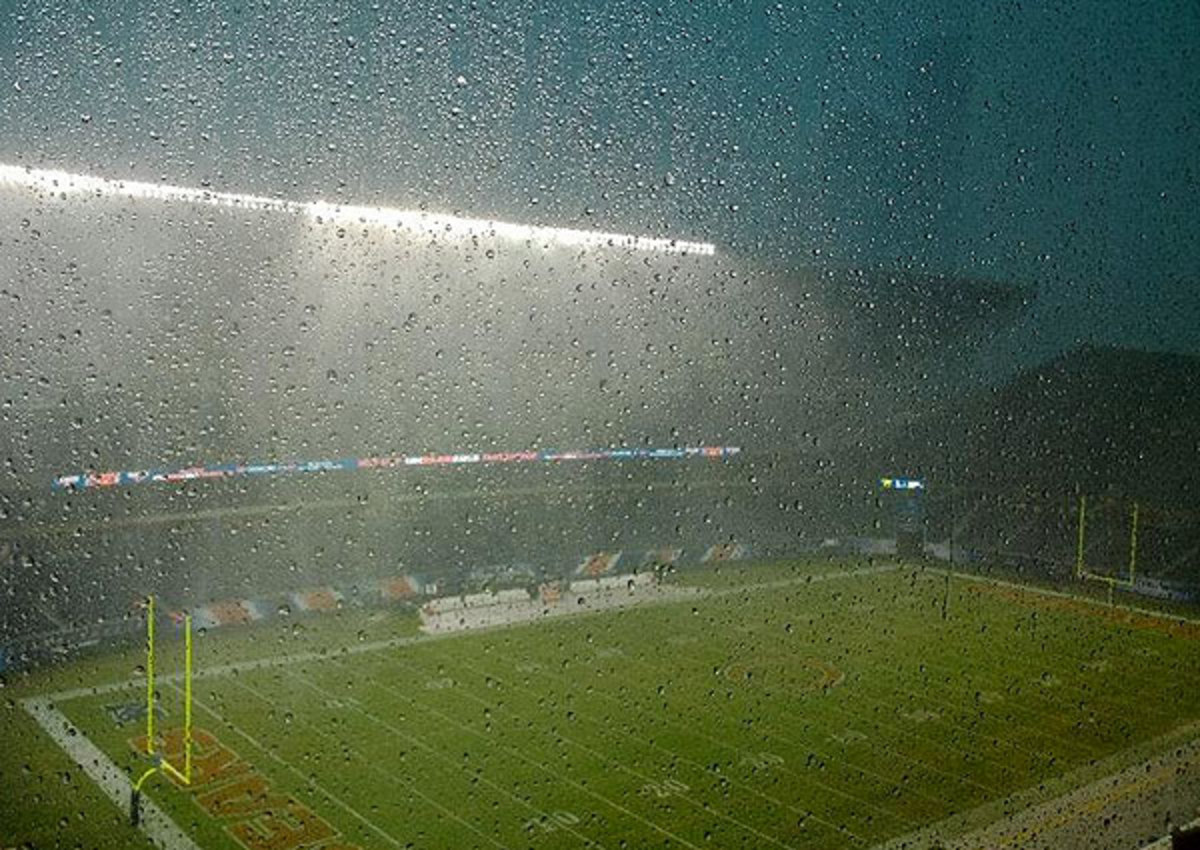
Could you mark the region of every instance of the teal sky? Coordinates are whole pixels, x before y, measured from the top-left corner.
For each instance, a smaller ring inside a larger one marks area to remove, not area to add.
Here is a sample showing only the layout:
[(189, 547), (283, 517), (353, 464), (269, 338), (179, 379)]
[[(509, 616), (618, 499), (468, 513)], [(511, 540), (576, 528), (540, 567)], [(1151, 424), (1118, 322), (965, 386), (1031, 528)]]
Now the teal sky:
[(556, 225), (591, 226), (712, 240), (729, 252), (778, 266), (876, 264), (1020, 282), (1037, 293), (1028, 318), (997, 350), (1018, 359), (1050, 354), (1081, 341), (1200, 352), (1200, 241), (1194, 237), (1200, 200), (1200, 6), (1187, 0), (1134, 4), (1113, 0), (897, 4), (885, 2), (594, 4), (289, 2), (97, 5), (69, 0), (53, 7), (18, 0), (0, 12), (0, 160), (271, 194), (411, 205)]

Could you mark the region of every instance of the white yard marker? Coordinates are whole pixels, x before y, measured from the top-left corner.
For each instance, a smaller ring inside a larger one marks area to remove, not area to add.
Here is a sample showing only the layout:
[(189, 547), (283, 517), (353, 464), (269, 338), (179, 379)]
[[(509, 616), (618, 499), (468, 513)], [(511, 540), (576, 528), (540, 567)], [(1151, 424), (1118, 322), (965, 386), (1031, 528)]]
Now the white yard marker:
[[(66, 752), (120, 809), (125, 810), (133, 787), (132, 782), (112, 761), (55, 707), (53, 703), (146, 687), (143, 679), (130, 679), (96, 686), (67, 689), (22, 701), (23, 707), (58, 745)], [(287, 668), (307, 663), (335, 660), (349, 656), (382, 651), (398, 647), (460, 637), (464, 633), (449, 633), (441, 635), (420, 635), (400, 637), (355, 645), (336, 653), (307, 652), (214, 666), (194, 673), (195, 680), (266, 669)], [(699, 587), (679, 588), (685, 598), (719, 597), (756, 590), (770, 589), (894, 571), (897, 565), (882, 565), (868, 568), (847, 570), (728, 588), (712, 589)], [(152, 800), (143, 800), (140, 828), (165, 850), (202, 850)], [(680, 596), (672, 595), (660, 599), (639, 601), (641, 605), (662, 605), (680, 602)], [(158, 677), (159, 683), (172, 684), (185, 680), (182, 674)], [(491, 626), (481, 631), (499, 630), (515, 626)], [(587, 616), (607, 612), (597, 611), (578, 615)], [(612, 803), (617, 809), (625, 810), (620, 804)]]
[[(311, 729), (323, 739), (332, 740), (334, 747), (343, 749), (347, 752), (355, 754), (361, 759), (366, 768), (378, 774), (384, 783), (394, 783), (400, 778), (397, 774), (383, 769), (376, 765), (369, 756), (356, 748), (350, 747), (340, 740), (315, 724), (298, 718), (297, 722)], [(432, 807), (494, 846), (504, 849), (504, 845), (482, 831), (459, 814), (443, 805), (436, 799), (423, 792), (410, 781), (406, 781), (410, 790)], [(269, 695), (263, 693), (246, 682), (243, 676), (233, 680), (236, 686), (245, 690), (267, 705), (274, 704)], [(322, 696), (327, 697), (328, 693), (322, 692)]]
[(306, 774), (281, 757), (274, 751), (243, 730), (229, 719), (203, 701), (197, 698), (194, 703), (202, 710), (224, 725), (299, 779), (305, 784), (315, 788), (365, 826), (393, 846), (400, 847), (405, 846), (389, 833), (364, 816), (348, 803), (328, 789), (314, 778), (312, 774)]
[[(22, 705), (48, 735), (75, 761), (88, 777), (92, 779), (104, 794), (123, 811), (127, 809), (134, 785), (127, 775), (45, 698), (30, 698), (22, 701)], [(142, 800), (142, 807), (139, 827), (157, 846), (170, 850), (202, 850), (153, 800)]]

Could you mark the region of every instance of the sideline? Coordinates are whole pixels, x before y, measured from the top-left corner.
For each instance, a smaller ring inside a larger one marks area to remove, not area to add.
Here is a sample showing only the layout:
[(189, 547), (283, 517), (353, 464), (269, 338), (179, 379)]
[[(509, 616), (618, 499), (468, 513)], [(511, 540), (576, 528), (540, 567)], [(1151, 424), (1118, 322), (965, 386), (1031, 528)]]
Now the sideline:
[[(1140, 850), (1171, 850), (1173, 843), (1173, 839), (1170, 834), (1145, 846)], [(1182, 830), (1192, 830), (1200, 828), (1200, 818), (1182, 826)]]
[[(75, 761), (84, 772), (122, 812), (128, 812), (132, 787), (129, 777), (45, 698), (34, 697), (21, 700), (22, 705), (54, 742)], [(142, 797), (140, 827), (157, 846), (170, 850), (202, 850), (152, 799)]]
[[(1200, 765), (1200, 721), (1190, 721), (1162, 735), (1105, 758), (1099, 763), (1112, 769), (1098, 775), (1096, 765), (1085, 766), (1053, 780), (1065, 789), (1050, 799), (1039, 796), (1037, 786), (1019, 790), (1001, 800), (986, 801), (975, 808), (874, 846), (871, 850), (890, 850), (929, 846), (953, 848), (1001, 848), (1016, 847), (1057, 830), (1072, 829), (1083, 818), (1165, 785), (1178, 776), (1179, 762)], [(999, 586), (1021, 592), (1067, 600), (1105, 610), (1119, 610), (1173, 624), (1200, 625), (1200, 619), (1119, 603), (1112, 604), (1090, 597), (986, 576), (927, 566), (928, 572), (976, 583)], [(972, 821), (987, 820), (973, 827)], [(1086, 838), (1078, 846), (1089, 846)], [(1053, 843), (1047, 846), (1075, 846)], [(961, 833), (951, 839), (946, 834)], [(1155, 843), (1149, 847), (1168, 846)]]
[[(1190, 767), (1200, 766), (1200, 721), (1192, 721), (1164, 734), (1114, 754), (1093, 765), (1085, 765), (1041, 785), (1024, 788), (999, 799), (987, 800), (974, 808), (872, 846), (871, 850), (893, 850), (936, 847), (948, 850), (1028, 848), (1089, 848), (1109, 845), (1095, 842), (1099, 832), (1090, 831), (1085, 819), (1099, 817), (1121, 806), (1137, 805), (1180, 777)], [(1062, 790), (1047, 798), (1043, 785), (1060, 785)], [(1120, 833), (1111, 829), (1104, 839), (1120, 841)]]
[(1120, 603), (1112, 603), (1091, 597), (985, 576), (937, 567), (928, 566), (923, 568), (928, 572), (940, 575), (945, 575), (977, 583), (990, 584), (1025, 592), (1069, 600), (1086, 604), (1106, 610), (1121, 610), (1170, 622), (1200, 626), (1200, 619), (1173, 613)]
[[(1200, 763), (1200, 721), (1195, 721), (1089, 766), (1058, 778), (1062, 792), (1048, 799), (1031, 787), (879, 844), (873, 850), (920, 846), (929, 842), (948, 847), (1009, 847), (1035, 835), (1071, 827), (1080, 819), (1166, 783), (1173, 772), (1161, 767), (1168, 758), (1186, 750), (1188, 763)], [(52, 703), (144, 686), (144, 679), (133, 678), (97, 686), (79, 687), (21, 700), (23, 706), (46, 732), (123, 811), (127, 807), (131, 785), (129, 779), (55, 707)], [(224, 664), (195, 672), (196, 679), (317, 662), (528, 625), (528, 620), (454, 632), (409, 635), (345, 647), (333, 652), (306, 652)], [(672, 586), (669, 592), (650, 597), (630, 596), (620, 607), (657, 607), (695, 599), (717, 598), (898, 571), (912, 565), (889, 563), (757, 583), (717, 588), (683, 585)], [(1118, 609), (1171, 622), (1200, 625), (1197, 619), (1092, 598), (943, 568), (924, 566), (926, 572), (1091, 605), (1104, 610)], [(168, 850), (201, 850), (152, 800), (143, 798), (143, 829), (157, 845)], [(613, 608), (580, 610), (574, 617), (610, 613)], [(182, 674), (161, 677), (164, 683), (182, 682)], [(1004, 808), (1018, 808), (1006, 818)], [(1105, 763), (1111, 771), (1097, 774)], [(1179, 753), (1164, 752), (1174, 746)]]
[[(144, 679), (131, 679), (97, 686), (74, 688), (21, 700), (22, 705), (54, 742), (76, 762), (122, 812), (128, 808), (132, 785), (129, 778), (53, 704), (87, 696), (96, 696), (144, 686)], [(714, 598), (891, 572), (900, 569), (900, 564), (884, 564), (867, 567), (805, 575), (787, 579), (721, 588), (710, 588), (684, 585), (674, 586), (656, 597), (629, 596), (627, 604), (598, 609), (586, 609), (572, 616), (588, 616), (607, 613), (622, 608), (676, 604), (689, 599)], [(354, 655), (528, 625), (528, 620), (512, 623), (502, 623), (467, 631), (411, 635), (346, 647), (337, 652), (307, 652), (225, 664), (195, 672), (192, 679), (208, 678), (256, 670), (294, 666), (305, 662), (335, 660)], [(165, 850), (202, 850), (153, 800), (143, 797), (140, 827), (155, 844)], [(161, 683), (174, 685), (181, 681), (183, 673), (158, 677)]]
[[(500, 623), (464, 631), (410, 635), (363, 643), (341, 648), (334, 652), (306, 652), (224, 664), (194, 671), (193, 680), (279, 667), (286, 667), (308, 662), (340, 659), (345, 657), (530, 625), (528, 620), (512, 623)], [(746, 593), (889, 572), (900, 569), (900, 564), (886, 564), (869, 567), (808, 575), (793, 578), (717, 589), (684, 585), (672, 586), (671, 591), (656, 598), (630, 597), (627, 604), (599, 610), (585, 609), (570, 617), (583, 617), (608, 613), (619, 608), (658, 606), (680, 603), (689, 599), (715, 598)], [(63, 690), (42, 695), (48, 701), (59, 702), (90, 696), (97, 696), (145, 686), (144, 678), (131, 678), (127, 680)], [(182, 673), (156, 677), (163, 683), (182, 682)]]
[[(314, 778), (305, 774), (273, 750), (239, 727), (235, 723), (199, 698), (194, 698), (195, 705), (212, 717), (220, 724), (233, 732), (276, 763), (299, 779), (315, 788), (347, 813), (395, 847), (403, 847), (396, 839), (340, 797), (332, 792)], [(183, 695), (182, 690), (176, 685), (171, 685), (179, 695)], [(248, 763), (246, 759), (239, 757), (242, 761)]]

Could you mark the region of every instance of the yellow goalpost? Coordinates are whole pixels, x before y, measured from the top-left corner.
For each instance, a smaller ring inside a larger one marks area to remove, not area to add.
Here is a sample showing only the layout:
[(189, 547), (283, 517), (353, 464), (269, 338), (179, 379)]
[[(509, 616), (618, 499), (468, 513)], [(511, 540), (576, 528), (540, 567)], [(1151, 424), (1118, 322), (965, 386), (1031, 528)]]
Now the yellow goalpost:
[(161, 770), (185, 786), (191, 783), (192, 752), (192, 692), (193, 664), (192, 619), (190, 613), (184, 616), (184, 700), (183, 763), (182, 768), (170, 763), (164, 754), (157, 750), (155, 735), (155, 710), (157, 697), (155, 683), (156, 650), (155, 637), (155, 599), (152, 595), (147, 597), (146, 682), (146, 755), (154, 759), (154, 764), (145, 771), (133, 786), (130, 812), (132, 821), (136, 826), (140, 818), (140, 795), (143, 784), (155, 773)]
[(1134, 502), (1131, 509), (1130, 522), (1128, 568), (1128, 577), (1124, 578), (1092, 572), (1087, 567), (1085, 557), (1085, 549), (1087, 522), (1087, 499), (1085, 494), (1079, 497), (1077, 525), (1077, 544), (1075, 573), (1076, 579), (1098, 581), (1106, 583), (1109, 589), (1109, 601), (1112, 602), (1114, 587), (1132, 587), (1135, 582), (1137, 564), (1138, 542), (1139, 504)]

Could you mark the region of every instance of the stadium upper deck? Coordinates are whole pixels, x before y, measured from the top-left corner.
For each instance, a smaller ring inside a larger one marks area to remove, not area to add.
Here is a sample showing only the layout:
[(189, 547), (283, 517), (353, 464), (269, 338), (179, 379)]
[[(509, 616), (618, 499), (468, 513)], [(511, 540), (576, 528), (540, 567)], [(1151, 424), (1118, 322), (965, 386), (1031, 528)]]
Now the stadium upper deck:
[[(148, 590), (175, 590), (185, 602), (335, 573), (359, 575), (405, 562), (436, 569), (464, 568), (481, 559), (551, 559), (605, 546), (794, 536), (830, 527), (830, 511), (798, 510), (801, 501), (840, 505), (832, 456), (882, 427), (913, 399), (914, 375), (929, 368), (928, 357), (901, 344), (881, 358), (849, 333), (854, 322), (821, 279), (772, 274), (702, 243), (497, 223), (427, 213), (300, 202), (6, 167), (0, 170), (6, 310), (14, 334), (4, 341), (5, 550), (11, 565), (1, 578), (11, 596), (36, 598), (55, 616), (72, 617), (81, 607), (111, 607)], [(575, 468), (458, 470), (386, 469), (273, 480), (197, 481), (76, 494), (51, 491), (61, 475), (234, 463), (282, 463), (348, 456), (736, 445), (743, 453), (730, 463), (582, 462)]]

